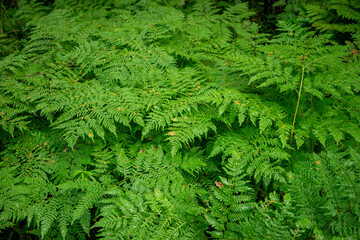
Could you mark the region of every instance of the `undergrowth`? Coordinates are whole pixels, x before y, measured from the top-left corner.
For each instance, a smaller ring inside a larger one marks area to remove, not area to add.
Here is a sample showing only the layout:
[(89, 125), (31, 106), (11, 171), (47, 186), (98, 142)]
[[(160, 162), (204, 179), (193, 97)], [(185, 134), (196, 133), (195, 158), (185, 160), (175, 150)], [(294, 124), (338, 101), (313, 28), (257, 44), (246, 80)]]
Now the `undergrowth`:
[(344, 4), (353, 10), (352, 14), (337, 10), (338, 14), (348, 19), (347, 30), (352, 40), (343, 44), (334, 40), (335, 32), (318, 30), (330, 28), (315, 13), (315, 7), (307, 6), (315, 27), (305, 27), (298, 22), (278, 21), (275, 35), (259, 33), (259, 26), (250, 20), (254, 14), (245, 3), (221, 4), (217, 1), (193, 0), (142, 1), (130, 0), (125, 1), (55, 0), (53, 4), (22, 0), (14, 13), (7, 11), (6, 19), (14, 24), (21, 24), (17, 41), (9, 30), (1, 36), (0, 74), (0, 234), (6, 239), (271, 239), (360, 239), (360, 93), (360, 71), (357, 50), (359, 34), (349, 28), (359, 29), (359, 6)]

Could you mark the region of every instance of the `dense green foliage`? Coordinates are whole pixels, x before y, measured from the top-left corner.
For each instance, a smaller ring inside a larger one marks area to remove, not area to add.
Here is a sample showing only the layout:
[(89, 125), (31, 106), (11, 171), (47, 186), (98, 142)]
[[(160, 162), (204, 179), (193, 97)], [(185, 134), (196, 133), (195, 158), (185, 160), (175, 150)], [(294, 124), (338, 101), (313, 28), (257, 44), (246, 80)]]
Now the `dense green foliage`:
[[(252, 19), (256, 13), (249, 10), (247, 3), (200, 0), (186, 1), (124, 0), (118, 1), (56, 0), (51, 5), (32, 1), (19, 1), (17, 11), (6, 11), (6, 25), (2, 25), (0, 65), (0, 234), (5, 239), (240, 239), (360, 239), (360, 66), (358, 58), (360, 7), (356, 1), (324, 1), (328, 9), (318, 8), (314, 1), (297, 7), (297, 12), (285, 7), (273, 35), (266, 34)], [(339, 32), (348, 34), (345, 40), (338, 38)], [(289, 14), (299, 14), (290, 22)]]

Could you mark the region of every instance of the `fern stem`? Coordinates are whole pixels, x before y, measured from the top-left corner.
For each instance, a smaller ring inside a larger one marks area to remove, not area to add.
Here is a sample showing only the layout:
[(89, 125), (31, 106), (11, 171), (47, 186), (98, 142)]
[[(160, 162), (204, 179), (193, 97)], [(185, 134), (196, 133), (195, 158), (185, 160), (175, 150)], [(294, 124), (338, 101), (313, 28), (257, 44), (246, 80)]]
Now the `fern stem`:
[(291, 130), (290, 139), (290, 147), (291, 147), (293, 139), (294, 132), (294, 128), (296, 120), (297, 115), (300, 102), (301, 98), (301, 94), (302, 90), (304, 77), (305, 65), (303, 65), (302, 69), (302, 73), (300, 85), (298, 93), (298, 97), (297, 104), (294, 116)]

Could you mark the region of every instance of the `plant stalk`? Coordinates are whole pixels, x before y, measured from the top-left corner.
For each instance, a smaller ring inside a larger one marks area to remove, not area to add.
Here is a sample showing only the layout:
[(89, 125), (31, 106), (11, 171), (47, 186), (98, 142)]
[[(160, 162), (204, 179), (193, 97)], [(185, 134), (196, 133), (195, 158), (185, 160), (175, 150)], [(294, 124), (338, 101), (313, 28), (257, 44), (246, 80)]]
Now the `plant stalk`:
[(303, 85), (304, 75), (305, 67), (303, 64), (302, 71), (301, 80), (299, 89), (298, 93), (298, 97), (297, 104), (294, 116), (291, 130), (290, 139), (290, 147), (291, 147), (293, 139), (294, 132), (294, 128), (299, 107), (300, 102), (301, 98), (301, 94)]

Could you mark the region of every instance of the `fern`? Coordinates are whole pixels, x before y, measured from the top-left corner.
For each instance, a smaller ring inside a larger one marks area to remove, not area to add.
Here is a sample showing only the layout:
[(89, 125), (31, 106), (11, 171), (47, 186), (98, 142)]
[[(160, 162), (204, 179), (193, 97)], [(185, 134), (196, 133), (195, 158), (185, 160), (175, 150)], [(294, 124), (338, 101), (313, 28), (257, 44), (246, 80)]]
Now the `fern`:
[[(327, 1), (325, 6), (327, 9), (322, 11), (319, 5), (312, 4), (306, 7), (312, 20), (314, 26), (322, 30), (335, 30), (341, 32), (353, 32), (357, 31), (358, 27), (358, 23), (360, 19), (359, 10), (359, 5), (352, 1)], [(337, 20), (338, 16), (347, 20), (354, 21), (347, 24), (342, 23)]]
[[(22, 30), (15, 36), (20, 39), (0, 54), (0, 230), (3, 238), (76, 239), (211, 239), (359, 239), (358, 185), (360, 138), (358, 43), (358, 4), (350, 1), (323, 1), (323, 7), (311, 0), (306, 6), (290, 1), (299, 15), (309, 17), (290, 21), (279, 21), (271, 35), (254, 22), (259, 17), (246, 3), (200, 0), (130, 1), (56, 0), (51, 4), (22, 0), (6, 22), (18, 16), (16, 28)], [(344, 33), (345, 41), (337, 37), (336, 31)]]
[[(359, 232), (359, 228), (356, 218), (358, 217), (357, 208), (359, 194), (356, 186), (359, 182), (355, 181), (358, 167), (357, 154), (353, 149), (344, 152), (337, 149), (332, 149), (320, 155), (313, 155), (304, 161), (299, 161), (299, 165), (306, 167), (302, 173), (298, 172), (290, 176), (291, 182), (290, 188), (292, 196), (296, 198), (300, 205), (299, 213), (302, 213), (304, 218), (308, 219), (309, 223), (308, 227), (314, 229), (314, 232), (317, 237), (324, 237), (337, 236), (343, 238), (357, 238)], [(300, 188), (296, 184), (306, 179), (307, 184)]]

